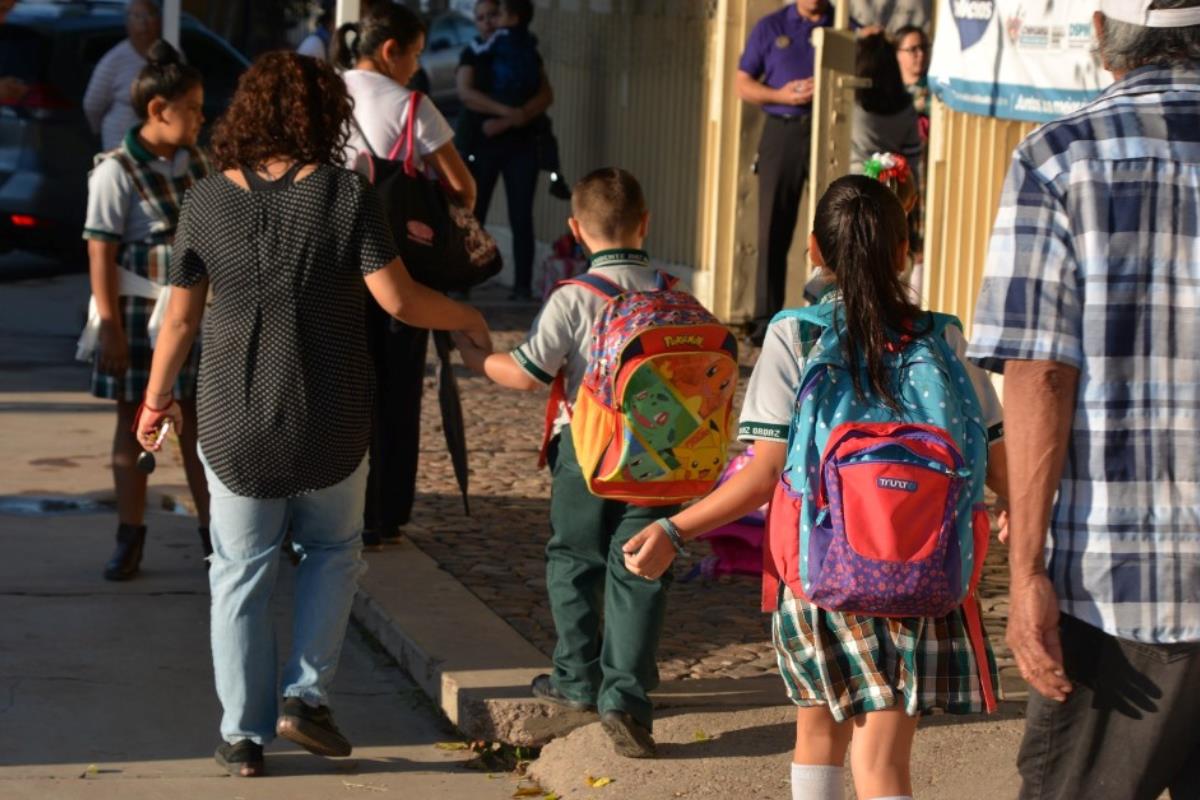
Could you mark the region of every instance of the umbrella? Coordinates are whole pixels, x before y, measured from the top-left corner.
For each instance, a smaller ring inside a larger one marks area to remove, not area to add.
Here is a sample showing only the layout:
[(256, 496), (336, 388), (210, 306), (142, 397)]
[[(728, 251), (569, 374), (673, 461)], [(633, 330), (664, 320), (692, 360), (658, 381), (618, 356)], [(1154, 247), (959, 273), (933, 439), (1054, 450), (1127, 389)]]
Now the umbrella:
[(467, 450), (464, 420), (459, 390), (450, 357), (453, 346), (450, 334), (444, 331), (433, 331), (432, 335), (438, 359), (437, 372), (439, 406), (441, 411), (444, 435), (462, 497), (465, 513), (469, 515)]

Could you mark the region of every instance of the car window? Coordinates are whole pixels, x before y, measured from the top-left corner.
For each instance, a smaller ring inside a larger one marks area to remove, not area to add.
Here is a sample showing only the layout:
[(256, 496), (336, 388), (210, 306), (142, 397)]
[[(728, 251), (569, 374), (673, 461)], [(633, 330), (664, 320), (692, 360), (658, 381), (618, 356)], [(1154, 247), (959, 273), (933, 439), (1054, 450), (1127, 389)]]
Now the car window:
[(477, 34), (477, 30), (473, 22), (464, 18), (458, 18), (455, 24), (457, 35), (457, 44), (462, 45), (470, 44), (475, 38)]
[(448, 49), (456, 45), (458, 39), (453, 18), (444, 16), (432, 21), (427, 39), (427, 51), (433, 52)]

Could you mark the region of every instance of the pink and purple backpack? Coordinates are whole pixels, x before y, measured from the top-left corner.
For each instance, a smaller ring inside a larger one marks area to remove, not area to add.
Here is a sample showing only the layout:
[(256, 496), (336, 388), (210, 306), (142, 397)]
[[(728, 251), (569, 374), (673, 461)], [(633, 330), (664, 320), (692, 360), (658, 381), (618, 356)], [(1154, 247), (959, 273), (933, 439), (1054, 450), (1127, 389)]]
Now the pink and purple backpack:
[[(786, 465), (769, 510), (766, 564), (768, 580), (785, 581), (794, 594), (830, 611), (882, 617), (943, 617), (963, 605), (967, 627), (981, 664), (986, 664), (980, 616), (975, 595), (990, 536), (990, 525), (983, 499), (988, 441), (980, 403), (964, 367), (942, 335), (947, 325), (961, 325), (956, 318), (931, 313), (929, 330), (901, 337), (885, 356), (901, 411), (892, 410), (868, 389), (864, 400), (857, 397), (843, 348), (844, 324), (836, 318), (841, 304), (826, 304), (783, 312), (772, 321), (799, 320), (804, 341), (815, 341), (802, 375), (790, 430)], [(995, 701), (986, 668), (980, 675), (989, 708)], [(860, 364), (862, 386), (870, 387), (864, 364)]]

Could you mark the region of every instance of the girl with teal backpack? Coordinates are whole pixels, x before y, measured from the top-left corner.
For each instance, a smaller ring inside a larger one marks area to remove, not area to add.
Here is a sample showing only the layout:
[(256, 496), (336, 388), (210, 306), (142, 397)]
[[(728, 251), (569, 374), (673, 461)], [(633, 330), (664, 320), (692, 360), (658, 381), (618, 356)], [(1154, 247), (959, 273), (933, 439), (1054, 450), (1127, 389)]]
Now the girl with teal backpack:
[(983, 503), (984, 480), (1002, 499), (1006, 494), (1000, 405), (984, 373), (963, 360), (966, 342), (957, 319), (920, 310), (900, 279), (907, 257), (907, 225), (900, 201), (888, 187), (862, 175), (835, 180), (820, 200), (809, 245), (813, 262), (830, 270), (835, 280), (814, 307), (781, 312), (771, 324), (743, 406), (738, 437), (754, 442), (755, 456), (743, 470), (700, 502), (643, 530), (625, 546), (627, 568), (650, 579), (663, 574), (683, 542), (741, 517), (770, 500), (764, 556), (763, 609), (772, 613), (773, 641), (788, 694), (799, 710), (791, 779), (794, 799), (841, 800), (845, 779), (842, 766), (849, 750), (856, 793), (863, 800), (902, 800), (913, 795), (909, 761), (918, 718), (927, 712), (972, 713), (994, 710), (998, 677), (975, 595), (991, 529)]

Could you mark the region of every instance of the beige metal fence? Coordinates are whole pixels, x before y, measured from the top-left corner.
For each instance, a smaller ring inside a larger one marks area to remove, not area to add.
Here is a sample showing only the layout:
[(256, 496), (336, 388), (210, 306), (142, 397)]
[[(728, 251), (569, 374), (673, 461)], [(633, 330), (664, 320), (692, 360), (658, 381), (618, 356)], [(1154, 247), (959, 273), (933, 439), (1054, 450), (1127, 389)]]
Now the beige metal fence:
[(998, 207), (1002, 185), (1009, 168), (1013, 151), (1034, 124), (985, 117), (954, 111), (935, 101), (933, 112), (930, 144), (925, 229), (924, 297), (927, 307), (959, 316), (970, 335), (974, 309), (985, 264), (986, 250)]

